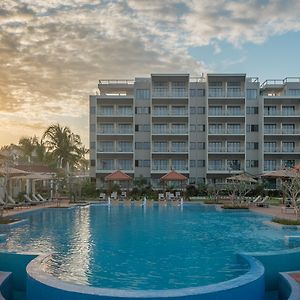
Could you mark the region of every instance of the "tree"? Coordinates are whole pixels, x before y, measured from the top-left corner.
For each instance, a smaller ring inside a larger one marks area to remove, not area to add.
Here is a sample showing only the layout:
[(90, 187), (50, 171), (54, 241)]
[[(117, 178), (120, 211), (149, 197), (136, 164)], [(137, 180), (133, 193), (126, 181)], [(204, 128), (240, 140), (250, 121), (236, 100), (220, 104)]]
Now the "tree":
[(57, 167), (64, 168), (67, 173), (76, 166), (86, 153), (83, 146), (79, 135), (72, 133), (69, 127), (62, 127), (58, 124), (54, 124), (47, 129), (43, 135), (42, 140), (47, 148), (49, 152), (51, 158), (57, 161)]
[(297, 200), (300, 195), (300, 173), (298, 172), (299, 173), (295, 173), (295, 176), (285, 180), (282, 180), (282, 189), (284, 194), (290, 199), (291, 203), (291, 205), (295, 208), (299, 207), (298, 206)]
[(24, 160), (29, 163), (33, 162), (32, 161), (32, 158), (36, 145), (38, 142), (38, 140), (36, 136), (32, 137), (21, 137), (18, 143), (19, 148), (22, 152), (24, 157)]

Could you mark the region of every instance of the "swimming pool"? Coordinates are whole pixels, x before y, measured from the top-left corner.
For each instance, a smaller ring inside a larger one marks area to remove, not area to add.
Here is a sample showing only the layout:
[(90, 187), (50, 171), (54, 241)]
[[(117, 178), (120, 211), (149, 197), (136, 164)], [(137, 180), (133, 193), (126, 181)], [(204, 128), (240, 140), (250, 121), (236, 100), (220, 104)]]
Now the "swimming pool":
[(52, 258), (42, 265), (45, 271), (62, 280), (96, 287), (131, 290), (163, 290), (202, 286), (235, 278), (248, 270), (248, 264), (237, 263), (236, 252), (254, 252), (286, 249), (284, 235), (289, 235), (289, 230), (278, 230), (264, 224), (269, 217), (250, 212), (221, 212), (210, 206), (194, 205), (185, 205), (184, 208), (172, 206), (139, 207), (91, 205), (86, 207), (77, 207), (70, 209), (46, 209), (26, 214), (29, 221), (21, 227), (13, 228), (8, 232), (6, 242), (1, 244), (2, 249), (17, 251), (52, 253)]

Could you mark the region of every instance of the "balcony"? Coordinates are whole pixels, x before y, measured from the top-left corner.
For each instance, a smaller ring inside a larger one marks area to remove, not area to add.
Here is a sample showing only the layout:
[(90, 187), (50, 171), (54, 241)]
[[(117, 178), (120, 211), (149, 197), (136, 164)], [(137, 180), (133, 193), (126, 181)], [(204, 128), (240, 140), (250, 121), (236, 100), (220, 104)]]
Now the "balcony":
[(245, 115), (245, 111), (241, 110), (240, 111), (226, 110), (215, 111), (209, 110), (208, 115), (210, 117), (226, 116), (235, 117), (244, 117)]
[(220, 147), (222, 148), (214, 147), (209, 147), (208, 149), (208, 153), (223, 153), (225, 154), (230, 153), (228, 154), (240, 153), (244, 154), (244, 148), (240, 147), (241, 148), (230, 148)]
[(163, 98), (171, 97), (178, 98), (187, 98), (188, 96), (188, 92), (187, 88), (178, 89), (174, 89), (174, 88), (170, 90), (167, 88), (155, 88), (154, 86), (152, 93), (152, 97)]
[(264, 117), (292, 117), (294, 116), (299, 117), (300, 115), (300, 111), (298, 110), (290, 111), (286, 111), (276, 110), (278, 111), (266, 112), (265, 110), (264, 115)]
[(131, 135), (133, 134), (133, 130), (132, 129), (124, 130), (120, 129), (106, 130), (101, 130), (101, 129), (97, 131), (97, 135)]
[(188, 153), (188, 149), (187, 147), (184, 147), (180, 148), (154, 148), (152, 152), (155, 154), (158, 153), (176, 154), (184, 153)]
[(152, 116), (157, 117), (188, 117), (188, 112), (187, 110), (177, 111), (171, 111), (171, 112), (167, 110), (165, 111), (157, 111), (153, 110)]
[(239, 135), (243, 135), (245, 134), (245, 130), (243, 129), (233, 129), (235, 130), (227, 129), (215, 130), (209, 129), (208, 134), (213, 135), (220, 135), (218, 134), (227, 135), (232, 134)]
[(227, 89), (227, 91), (223, 88), (209, 88), (208, 97), (217, 98), (222, 98), (226, 97), (235, 98), (243, 98), (245, 97), (245, 93), (242, 91), (232, 91), (229, 89)]
[(294, 130), (276, 129), (271, 130), (265, 129), (264, 132), (265, 135), (299, 135), (300, 133), (300, 131), (295, 129)]
[(170, 129), (162, 130), (152, 129), (152, 134), (155, 135), (186, 135), (188, 134), (188, 130), (186, 129), (182, 130)]
[(288, 149), (284, 148), (284, 149), (282, 148), (281, 150), (278, 146), (278, 148), (272, 149), (264, 149), (264, 153), (267, 154), (299, 154), (300, 152), (300, 148), (292, 148)]

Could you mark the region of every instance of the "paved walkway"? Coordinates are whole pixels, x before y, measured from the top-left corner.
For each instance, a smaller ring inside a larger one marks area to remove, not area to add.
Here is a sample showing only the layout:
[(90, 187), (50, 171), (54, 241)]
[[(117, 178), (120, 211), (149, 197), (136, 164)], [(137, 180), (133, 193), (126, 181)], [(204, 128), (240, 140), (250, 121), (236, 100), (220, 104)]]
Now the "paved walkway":
[(269, 215), (276, 217), (281, 218), (292, 220), (297, 220), (297, 218), (299, 219), (293, 210), (289, 210), (285, 211), (282, 210), (282, 206), (278, 206), (260, 207), (252, 206), (251, 205), (250, 210), (261, 213)]

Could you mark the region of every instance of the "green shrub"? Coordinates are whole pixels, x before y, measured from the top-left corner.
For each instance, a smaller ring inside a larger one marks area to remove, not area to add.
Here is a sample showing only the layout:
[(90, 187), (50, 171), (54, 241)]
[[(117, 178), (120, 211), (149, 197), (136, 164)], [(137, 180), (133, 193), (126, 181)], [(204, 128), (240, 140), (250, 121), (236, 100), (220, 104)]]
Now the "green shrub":
[(272, 220), (272, 222), (278, 223), (284, 225), (300, 225), (300, 220), (293, 220), (281, 218), (275, 217)]

